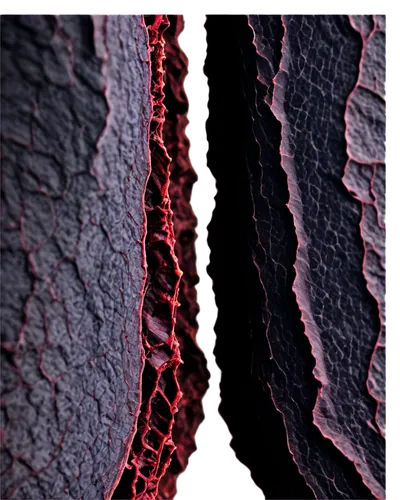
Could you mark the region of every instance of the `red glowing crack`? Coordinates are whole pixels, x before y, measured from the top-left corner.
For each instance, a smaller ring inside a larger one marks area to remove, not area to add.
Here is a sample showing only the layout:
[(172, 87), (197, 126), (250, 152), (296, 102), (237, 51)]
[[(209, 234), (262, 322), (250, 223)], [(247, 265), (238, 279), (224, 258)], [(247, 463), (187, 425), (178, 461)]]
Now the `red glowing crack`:
[(144, 349), (145, 363), (142, 378), (142, 401), (137, 430), (125, 471), (114, 493), (113, 498), (126, 498), (152, 500), (157, 498), (159, 481), (164, 474), (171, 460), (171, 455), (175, 448), (172, 438), (172, 429), (174, 418), (181, 395), (177, 379), (177, 370), (180, 363), (179, 345), (175, 333), (176, 314), (178, 305), (178, 287), (181, 275), (174, 249), (175, 244), (169, 195), (170, 159), (163, 143), (162, 133), (165, 116), (163, 81), (164, 40), (163, 33), (169, 25), (167, 16), (158, 15), (145, 17), (149, 38), (149, 56), (152, 77), (151, 82), (152, 115), (150, 125), (150, 136), (151, 170), (146, 189), (145, 202), (147, 222), (146, 249), (147, 271), (142, 317), (142, 337)]
[(185, 134), (187, 122), (188, 101), (184, 89), (184, 80), (187, 74), (188, 60), (179, 45), (178, 38), (184, 27), (183, 16), (168, 16), (170, 26), (164, 31), (165, 47), (165, 59), (164, 63), (165, 73), (164, 102), (167, 109), (163, 129), (164, 143), (171, 158), (169, 192), (171, 200), (175, 238), (175, 252), (183, 274), (180, 282), (178, 300), (180, 304), (177, 311), (175, 331), (180, 347), (182, 362), (178, 369), (178, 380), (183, 396), (179, 403), (172, 434), (176, 449), (172, 456), (171, 462), (160, 483), (159, 494), (160, 500), (170, 500), (176, 493), (176, 481), (178, 476), (186, 468), (190, 454), (196, 450), (194, 436), (204, 417), (201, 401), (207, 389), (209, 376), (204, 355), (196, 343), (197, 324), (196, 319), (199, 308), (197, 303), (195, 286), (198, 282), (194, 242), (196, 237), (195, 229), (197, 221), (190, 204), (192, 186), (198, 178), (189, 160), (189, 141)]

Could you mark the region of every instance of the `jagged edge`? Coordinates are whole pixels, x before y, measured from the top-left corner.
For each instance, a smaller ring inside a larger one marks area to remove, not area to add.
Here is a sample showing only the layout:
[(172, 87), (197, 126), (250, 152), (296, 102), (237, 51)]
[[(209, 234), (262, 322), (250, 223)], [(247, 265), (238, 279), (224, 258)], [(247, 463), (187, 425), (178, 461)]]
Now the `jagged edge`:
[[(384, 496), (381, 492), (382, 488), (376, 481), (369, 485), (362, 472), (366, 469), (357, 460), (357, 455), (353, 452), (349, 457), (343, 450), (344, 446), (336, 441), (332, 436), (328, 435), (321, 424), (319, 407), (322, 400), (328, 401), (332, 413), (336, 412), (333, 404), (328, 395), (323, 397), (324, 388), (329, 386), (329, 381), (326, 372), (319, 330), (314, 320), (309, 299), (306, 293), (308, 271), (309, 265), (307, 251), (308, 242), (302, 221), (302, 212), (301, 197), (298, 189), (297, 178), (293, 162), (293, 158), (287, 138), (290, 134), (289, 124), (286, 119), (283, 102), (285, 96), (284, 81), (288, 72), (288, 64), (290, 57), (288, 50), (287, 33), (286, 24), (282, 15), (282, 22), (284, 29), (284, 35), (282, 41), (282, 56), (278, 72), (272, 81), (274, 86), (271, 110), (282, 125), (281, 158), (281, 164), (287, 175), (288, 180), (289, 196), (288, 209), (292, 212), (298, 242), (298, 246), (294, 265), (295, 277), (293, 288), (298, 303), (305, 329), (305, 334), (311, 343), (311, 350), (316, 362), (313, 372), (315, 378), (320, 384), (313, 413), (314, 418), (313, 422), (325, 438), (330, 440), (342, 454), (352, 461), (364, 484), (379, 497)], [(345, 438), (347, 449), (353, 450), (352, 444)]]
[[(159, 368), (157, 376), (157, 382), (146, 406), (147, 422), (150, 423), (151, 413), (151, 402), (157, 391), (157, 387), (163, 368), (173, 367), (173, 375), (177, 390), (177, 394), (174, 400), (170, 405), (172, 418), (169, 423), (167, 435), (162, 440), (158, 454), (158, 458), (157, 465), (154, 467), (156, 483), (156, 487), (151, 493), (151, 497), (155, 499), (158, 493), (158, 488), (161, 477), (165, 474), (170, 462), (172, 453), (175, 449), (172, 440), (172, 429), (174, 422), (174, 413), (176, 413), (178, 403), (182, 396), (177, 379), (177, 369), (181, 361), (179, 350), (179, 344), (173, 327), (167, 342), (173, 353), (173, 357)], [(170, 314), (174, 325), (176, 321), (176, 313), (178, 305), (178, 297), (179, 285), (182, 274), (174, 250), (175, 243), (169, 194), (170, 173), (169, 168), (171, 160), (164, 145), (162, 135), (162, 129), (165, 118), (164, 119), (165, 106), (163, 102), (164, 95), (162, 90), (164, 83), (162, 75), (164, 71), (162, 61), (165, 56), (163, 49), (162, 54), (158, 62), (158, 71), (162, 77), (159, 78), (160, 90), (160, 98), (155, 101), (152, 92), (151, 95), (152, 109), (159, 108), (162, 112), (162, 116), (160, 120), (157, 116), (157, 129), (153, 136), (153, 140), (158, 143), (169, 163), (167, 173), (167, 182), (163, 189), (165, 207), (166, 223), (168, 235), (170, 256), (174, 264), (174, 270), (177, 278), (174, 287), (173, 296), (171, 300), (172, 309)], [(170, 447), (170, 453), (158, 476), (157, 474), (163, 450), (167, 443)], [(147, 27), (143, 16), (143, 21), (148, 31), (153, 26), (158, 27), (164, 21), (169, 23), (166, 15), (156, 15), (153, 25)], [(146, 430), (140, 439), (145, 447), (145, 440), (147, 433), (150, 429), (150, 425), (146, 425)], [(137, 466), (137, 473), (132, 488), (134, 492), (137, 479), (140, 473), (140, 468)], [(146, 488), (137, 498), (145, 497), (148, 493)], [(151, 49), (149, 44), (148, 54), (150, 67), (151, 65)], [(164, 44), (163, 35), (161, 34), (159, 43)], [(154, 118), (155, 114), (153, 111), (150, 123), (150, 125)]]
[[(374, 293), (373, 289), (365, 271), (366, 267), (368, 251), (362, 229), (364, 217), (364, 203), (360, 196), (349, 187), (346, 182), (346, 172), (352, 159), (348, 146), (349, 142), (348, 135), (348, 122), (345, 118), (345, 124), (346, 150), (348, 158), (345, 168), (345, 172), (342, 181), (346, 188), (352, 196), (360, 202), (361, 206), (360, 232), (364, 245), (363, 268), (363, 275), (365, 279), (367, 288), (370, 294), (377, 303), (380, 325), (380, 329), (370, 362), (370, 367), (367, 381), (366, 382), (367, 389), (372, 398), (376, 401), (377, 407), (375, 415), (375, 422), (382, 437), (385, 437), (385, 430), (379, 425), (378, 414), (380, 411), (380, 406), (386, 402), (379, 400), (370, 387), (372, 376), (372, 368), (378, 348), (384, 348), (384, 344), (381, 342), (384, 323), (381, 307), (378, 297)], [(350, 14), (349, 19), (352, 28), (360, 34), (363, 46), (359, 66), (359, 73), (357, 81), (352, 91), (349, 95), (346, 101), (346, 113), (352, 96), (358, 87), (363, 87), (361, 80), (361, 74), (367, 48), (367, 43), (378, 30), (377, 23), (373, 15), (373, 28), (366, 38), (363, 33), (357, 28), (351, 15)], [(376, 174), (377, 162), (367, 164), (373, 166), (374, 172), (370, 184), (370, 193), (373, 194), (373, 181)], [(377, 214), (377, 223), (379, 226), (379, 217), (376, 202), (373, 204)]]
[[(206, 271), (210, 284), (210, 289), (214, 299), (215, 314), (212, 329), (214, 335), (212, 351), (215, 350), (217, 342), (217, 337), (215, 333), (215, 329), (218, 319), (218, 309), (214, 287), (214, 281), (208, 270), (211, 260), (212, 251), (208, 242), (209, 227), (212, 223), (218, 195), (218, 183), (211, 170), (207, 165), (207, 155), (206, 157), (206, 166), (214, 184), (213, 206), (211, 210), (210, 219), (206, 227), (206, 243), (208, 244), (209, 252), (209, 262), (206, 266)], [(229, 446), (232, 451), (233, 455), (239, 464), (248, 472), (250, 479), (256, 488), (264, 495), (264, 492), (254, 479), (252, 470), (240, 459), (236, 451), (232, 446), (232, 442), (234, 437), (232, 432), (229, 426), (221, 412), (220, 407), (222, 403), (221, 392), (221, 383), (223, 372), (215, 357), (214, 360), (215, 365), (219, 372), (218, 390), (219, 400), (217, 406), (217, 411), (220, 418), (224, 423), (228, 437)], [(206, 52), (207, 55), (207, 23), (205, 22), (203, 26)], [(206, 87), (209, 89), (209, 85), (207, 75), (205, 71), (204, 71)], [(206, 114), (206, 124), (209, 119), (209, 113)], [(209, 110), (209, 99), (207, 102), (207, 110)], [(206, 152), (208, 148), (206, 139)], [(255, 220), (253, 211), (252, 219)], [(261, 321), (265, 324), (263, 317)], [(208, 58), (205, 55), (205, 60)], [(205, 18), (207, 21), (207, 16)]]
[[(288, 433), (285, 415), (283, 413), (278, 407), (274, 398), (272, 388), (269, 382), (267, 383), (270, 393), (270, 397), (277, 412), (281, 415), (285, 429), (287, 446), (290, 453), (299, 473), (304, 480), (306, 484), (311, 490), (317, 499), (318, 496), (314, 488), (310, 485), (302, 471), (291, 448)], [(260, 284), (264, 292), (265, 298), (265, 303), (268, 304), (268, 298), (267, 291), (262, 279), (260, 266), (257, 263), (256, 259), (254, 259), (254, 264), (257, 269)], [(254, 211), (254, 199), (252, 189), (251, 192), (251, 197), (253, 201), (253, 214), (254, 224), (259, 246), (263, 249), (264, 254), (266, 255), (265, 249), (261, 246), (260, 238)], [(273, 352), (268, 333), (269, 331), (269, 323), (265, 323), (264, 315), (262, 315), (262, 321), (265, 327), (266, 336), (270, 350), (271, 356), (271, 361), (273, 358)], [(247, 14), (248, 25), (251, 30), (253, 36), (252, 43), (257, 54), (261, 57), (265, 59), (263, 55), (259, 53), (255, 41), (255, 32), (252, 26), (248, 15)], [(259, 68), (256, 63), (257, 73), (257, 79), (262, 86), (266, 88), (266, 86), (260, 77)], [(261, 152), (261, 146), (254, 133), (253, 136)], [(259, 157), (258, 162), (262, 173), (262, 165)], [(278, 369), (282, 371), (279, 365), (275, 363)], [(252, 121), (254, 124), (254, 118), (252, 112)], [(257, 89), (255, 89), (256, 95), (258, 94)], [(281, 61), (283, 54), (281, 51)], [(250, 176), (251, 173), (249, 169), (248, 170)], [(282, 39), (282, 47), (283, 45), (283, 37)], [(276, 117), (275, 112), (274, 115)]]
[[(191, 122), (192, 111), (191, 106), (192, 99), (188, 87), (189, 78), (192, 72), (192, 58), (183, 45), (183, 37), (188, 25), (186, 13), (182, 13), (185, 19), (185, 25), (180, 33), (175, 33), (175, 39), (178, 39), (181, 47), (181, 54), (189, 58), (188, 72), (185, 79), (183, 86), (185, 90), (187, 98), (188, 109), (186, 114), (187, 118), (187, 124), (186, 133), (190, 144), (189, 151), (190, 161), (192, 165), (192, 169), (196, 171), (197, 177), (199, 176), (199, 172), (195, 165), (191, 143), (192, 138), (189, 134), (189, 122)], [(175, 482), (172, 497), (176, 496), (179, 480), (190, 465), (191, 460), (196, 451), (195, 449), (186, 459), (182, 466), (180, 473), (169, 474), (168, 468), (163, 478), (171, 484)], [(205, 410), (205, 399), (209, 390), (207, 387), (199, 400), (201, 411), (198, 424), (192, 428), (192, 435), (191, 433), (192, 442), (197, 448), (201, 445), (195, 435), (199, 435), (201, 425), (203, 424), (206, 417)], [(205, 368), (209, 379), (210, 373), (206, 365), (207, 361), (204, 349), (197, 338), (197, 345), (204, 358), (205, 364)], [(199, 215), (197, 213), (196, 208), (192, 203), (192, 211), (196, 218), (199, 219)], [(195, 242), (193, 242), (193, 253), (195, 257), (198, 253)], [(198, 220), (196, 229), (196, 232), (199, 233), (200, 224)], [(193, 191), (196, 181), (193, 181), (190, 187)], [(194, 337), (190, 334), (190, 338), (195, 341)], [(183, 408), (178, 407), (178, 412)], [(177, 12), (174, 15), (182, 14)], [(199, 326), (196, 327), (198, 332)]]

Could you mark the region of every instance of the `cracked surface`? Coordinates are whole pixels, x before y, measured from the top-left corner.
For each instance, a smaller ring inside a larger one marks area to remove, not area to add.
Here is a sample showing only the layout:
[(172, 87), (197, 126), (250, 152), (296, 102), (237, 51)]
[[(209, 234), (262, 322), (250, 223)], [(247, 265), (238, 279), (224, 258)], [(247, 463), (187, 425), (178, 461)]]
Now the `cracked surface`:
[(363, 271), (369, 291), (376, 301), (379, 309), (380, 331), (371, 359), (367, 382), (368, 390), (377, 403), (375, 420), (381, 434), (385, 436), (385, 162), (385, 95), (384, 91), (385, 71), (385, 16), (350, 16), (350, 21), (354, 29), (360, 33), (363, 45), (357, 84), (348, 98), (345, 117), (347, 149), (349, 159), (346, 166), (343, 182), (356, 199), (361, 203), (361, 213), (360, 230), (364, 246)]
[[(346, 16), (252, 16), (241, 16), (209, 16), (206, 24), (209, 46), (205, 70), (210, 83), (210, 116), (207, 126), (210, 147), (207, 161), (217, 180), (216, 208), (209, 230), (211, 257), (209, 272), (213, 279), (218, 308), (216, 356), (222, 372), (220, 409), (233, 435), (232, 445), (268, 498), (338, 498), (384, 497), (384, 440), (375, 423), (376, 403), (384, 400), (384, 370), (381, 328), (384, 293), (384, 274), (379, 264), (384, 256), (384, 169), (376, 167), (384, 161), (384, 106), (382, 98), (384, 80), (383, 17), (357, 16), (353, 22)], [(225, 67), (214, 52), (221, 51), (225, 39), (236, 49)], [(297, 467), (286, 468), (286, 483), (274, 468), (279, 460), (286, 465), (288, 456)], [(270, 448), (275, 462), (253, 449), (255, 440)], [(368, 197), (362, 205), (347, 191), (342, 178), (360, 199)], [(230, 82), (240, 81), (238, 90), (223, 84), (229, 74)], [(231, 234), (236, 234), (235, 245), (224, 246)], [(378, 406), (377, 420), (379, 427), (383, 405)], [(231, 155), (227, 149), (229, 142), (237, 145)], [(375, 88), (374, 98), (363, 86)], [(230, 263), (227, 251), (235, 254)], [(274, 426), (274, 435), (265, 428)], [(373, 43), (371, 33), (379, 33)], [(235, 319), (228, 318), (235, 309)]]
[[(195, 175), (188, 158), (189, 143), (185, 135), (187, 103), (183, 88), (188, 63), (176, 40), (184, 24), (181, 16), (144, 16), (1, 16), (2, 116), (1, 296), (1, 498), (86, 499), (97, 498), (167, 500), (176, 495), (176, 480), (195, 448), (194, 435), (203, 417), (201, 402), (209, 377), (203, 355), (196, 344), (196, 274), (194, 248), (196, 219), (189, 205)], [(232, 434), (232, 446), (267, 498), (311, 498), (352, 499), (385, 498), (385, 16), (250, 16), (209, 16), (206, 22), (208, 49), (205, 71), (209, 79), (208, 162), (217, 182), (216, 208), (209, 228), (210, 266), (218, 308), (216, 358), (222, 372), (220, 410)]]
[(162, 135), (165, 111), (163, 86), (164, 32), (169, 25), (167, 15), (145, 16), (149, 39), (149, 57), (152, 75), (151, 82), (152, 116), (150, 126), (150, 134), (151, 170), (145, 194), (145, 204), (147, 220), (146, 255), (148, 267), (143, 308), (143, 338), (145, 361), (142, 383), (142, 403), (138, 423), (138, 430), (133, 441), (131, 452), (126, 468), (119, 484), (113, 495), (113, 499), (144, 499), (149, 500), (157, 498), (159, 482), (169, 465), (175, 446), (172, 440), (172, 429), (174, 418), (181, 395), (177, 379), (177, 368), (181, 362), (178, 342), (174, 331), (176, 322), (178, 287), (181, 275), (174, 249), (175, 244), (169, 194), (170, 159), (163, 143)]
[(150, 74), (147, 59), (147, 32), (140, 16), (99, 17), (77, 16), (1, 16), (2, 110), (2, 402), (1, 497), (22, 499), (108, 498), (118, 478), (134, 433), (140, 401), (140, 379), (143, 366), (143, 350), (140, 336), (145, 270), (144, 241), (145, 217), (142, 199), (149, 171)]

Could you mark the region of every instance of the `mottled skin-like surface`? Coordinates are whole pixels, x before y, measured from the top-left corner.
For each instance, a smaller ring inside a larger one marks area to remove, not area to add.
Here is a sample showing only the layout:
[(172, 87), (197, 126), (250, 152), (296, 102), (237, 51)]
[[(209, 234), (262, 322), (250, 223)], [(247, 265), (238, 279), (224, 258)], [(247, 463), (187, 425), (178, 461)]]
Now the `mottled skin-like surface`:
[[(342, 456), (331, 442), (323, 437), (311, 420), (319, 386), (312, 373), (314, 363), (308, 339), (304, 334), (304, 325), (300, 319), (298, 302), (293, 291), (295, 261), (298, 242), (293, 217), (287, 206), (290, 190), (285, 172), (281, 165), (281, 148), (282, 126), (269, 107), (274, 103), (274, 77), (278, 73), (280, 61), (277, 57), (276, 46), (281, 47), (285, 29), (279, 16), (249, 16), (249, 24), (254, 27), (254, 43), (256, 51), (256, 74), (259, 82), (256, 86), (253, 133), (260, 146), (260, 162), (249, 165), (249, 170), (259, 244), (254, 251), (254, 257), (265, 291), (264, 321), (271, 352), (270, 375), (269, 382), (272, 397), (277, 408), (282, 414), (288, 434), (288, 445), (303, 476), (318, 497), (337, 498), (357, 498), (368, 495), (357, 473), (346, 458)], [(253, 85), (250, 73), (249, 94)], [(335, 483), (329, 480), (335, 476)]]
[(364, 247), (364, 255), (363, 270), (368, 289), (377, 302), (379, 310), (380, 331), (371, 360), (367, 383), (369, 392), (377, 402), (377, 407), (375, 420), (381, 433), (385, 436), (385, 88), (385, 16), (350, 16), (350, 21), (355, 30), (359, 31), (362, 38), (363, 47), (358, 80), (347, 103), (346, 114), (346, 135), (348, 155), (349, 159), (345, 171), (343, 181), (353, 196), (361, 202), (361, 215), (360, 229)]
[(133, 437), (140, 401), (140, 379), (143, 366), (143, 351), (140, 337), (143, 294), (145, 276), (143, 195), (149, 170), (150, 71), (147, 62), (147, 31), (140, 16), (101, 17), (75, 16), (1, 16), (2, 125), (2, 281), (2, 357), (1, 361), (2, 403), (1, 497), (21, 499), (79, 499), (108, 498), (121, 472)]
[[(368, 176), (384, 162), (384, 102), (382, 98), (384, 75), (381, 23), (371, 17), (355, 21), (355, 30), (347, 16), (282, 15), (282, 55), (276, 72), (276, 51), (273, 43), (264, 36), (277, 21), (276, 17), (251, 15), (249, 19), (255, 33), (259, 79), (266, 102), (256, 93), (255, 134), (261, 147), (259, 171), (252, 172), (253, 192), (259, 239), (255, 256), (267, 297), (265, 321), (275, 366), (270, 383), (273, 397), (286, 422), (289, 446), (300, 471), (318, 498), (354, 498), (364, 493), (356, 483), (355, 470), (377, 498), (384, 498), (385, 469), (385, 443), (375, 424), (376, 403), (370, 394), (380, 401), (383, 393), (382, 379), (369, 366), (379, 368), (382, 362), (373, 362), (373, 355), (379, 332), (379, 313), (375, 298), (382, 296), (372, 284), (385, 274), (380, 263), (385, 234), (377, 228), (373, 203), (363, 206), (346, 191), (346, 181), (371, 196)], [(316, 365), (313, 374), (322, 385), (317, 396), (312, 381), (304, 382), (310, 361), (298, 352), (301, 340), (287, 311), (293, 297), (285, 298), (284, 285), (293, 265), (296, 272), (293, 288)], [(273, 180), (277, 175), (271, 167), (284, 169), (290, 194), (288, 208), (293, 217), (297, 249), (295, 262), (291, 261), (290, 241), (285, 235), (285, 208), (280, 203)], [(379, 241), (366, 260), (364, 247), (373, 236)], [(355, 168), (354, 175), (345, 175), (345, 169), (356, 162), (366, 163)], [(354, 470), (346, 466), (344, 456), (355, 464)], [(274, 116), (267, 119), (266, 103), (270, 106)], [(294, 365), (289, 361), (288, 352), (297, 359)], [(366, 389), (375, 381), (375, 393)], [(282, 135), (278, 140), (273, 131)]]

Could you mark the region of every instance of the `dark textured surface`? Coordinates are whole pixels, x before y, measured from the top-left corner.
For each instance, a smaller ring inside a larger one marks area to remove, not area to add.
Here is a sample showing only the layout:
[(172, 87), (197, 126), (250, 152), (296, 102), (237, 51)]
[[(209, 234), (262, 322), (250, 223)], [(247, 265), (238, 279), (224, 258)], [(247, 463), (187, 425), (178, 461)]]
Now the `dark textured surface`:
[[(381, 433), (385, 436), (385, 162), (385, 94), (384, 90), (385, 74), (385, 16), (350, 16), (350, 23), (361, 34), (363, 47), (357, 84), (347, 102), (346, 115), (346, 130), (347, 150), (349, 158), (343, 180), (347, 188), (361, 204), (361, 214), (360, 229), (364, 247), (363, 271), (369, 291), (376, 301), (379, 309), (380, 331), (370, 363), (367, 386), (370, 393), (377, 403), (375, 420)], [(368, 29), (364, 28), (367, 23)]]
[[(233, 438), (231, 443), (239, 459), (248, 466), (256, 483), (263, 491), (267, 498), (312, 498), (312, 493), (299, 473), (287, 447), (283, 420), (274, 407), (267, 382), (271, 354), (262, 317), (263, 291), (258, 272), (254, 264), (252, 248), (256, 248), (257, 238), (253, 215), (254, 210), (248, 168), (258, 161), (258, 150), (252, 129), (251, 105), (244, 92), (247, 87), (243, 61), (253, 60), (253, 72), (255, 51), (252, 45), (251, 31), (245, 16), (208, 16), (206, 24), (208, 48), (205, 69), (209, 86), (209, 118), (207, 122), (207, 133), (209, 144), (208, 165), (216, 179), (217, 188), (216, 205), (209, 228), (209, 243), (211, 251), (209, 273), (212, 278), (218, 311), (215, 354), (217, 362), (221, 369), (221, 399), (220, 412), (226, 421)], [(225, 49), (225, 40), (230, 40), (231, 47), (228, 53)], [(249, 81), (254, 87), (254, 78)]]
[[(249, 167), (251, 179), (257, 233), (260, 244), (255, 248), (254, 257), (265, 291), (264, 320), (272, 356), (270, 380), (271, 393), (276, 406), (283, 416), (288, 436), (288, 444), (294, 459), (305, 479), (318, 497), (337, 498), (341, 497), (356, 498), (367, 495), (355, 470), (351, 465), (320, 432), (313, 424), (312, 417), (319, 386), (312, 373), (315, 364), (308, 339), (304, 334), (304, 326), (300, 319), (299, 307), (293, 287), (295, 277), (294, 268), (298, 243), (294, 221), (287, 204), (291, 195), (285, 171), (281, 166), (280, 150), (282, 137), (282, 126), (266, 103), (274, 103), (275, 91), (273, 79), (279, 68), (276, 62), (271, 72), (269, 66), (272, 50), (284, 40), (284, 27), (280, 18), (276, 16), (250, 16), (250, 26), (256, 25), (255, 40), (257, 75), (261, 83), (256, 88), (253, 134), (260, 145), (260, 161)], [(263, 98), (273, 85), (271, 100)], [(303, 96), (304, 105), (312, 102), (312, 98)], [(289, 104), (288, 108), (291, 113), (295, 106)], [(307, 141), (303, 138), (297, 141), (302, 144)], [(335, 483), (331, 483), (329, 477), (335, 477)], [(309, 167), (306, 163), (303, 168), (308, 171)]]
[(1, 16), (2, 108), (2, 364), (2, 406), (1, 497), (18, 499), (107, 498), (118, 477), (132, 439), (140, 400), (139, 386), (144, 357), (139, 336), (145, 274), (143, 193), (149, 171), (148, 130), (150, 115), (150, 87), (146, 29), (140, 16), (103, 17), (73, 16)]
[[(348, 115), (358, 97), (353, 91), (357, 81), (362, 60), (362, 41), (359, 33), (351, 27), (348, 16), (283, 16), (285, 30), (281, 67), (276, 79), (273, 108), (274, 112), (283, 125), (281, 151), (283, 168), (287, 174), (290, 195), (289, 208), (293, 215), (299, 245), (295, 262), (296, 278), (293, 287), (301, 310), (306, 334), (310, 341), (316, 362), (314, 373), (321, 386), (313, 413), (315, 423), (325, 437), (332, 439), (337, 448), (354, 463), (364, 482), (378, 498), (384, 498), (385, 452), (384, 440), (374, 424), (376, 403), (366, 389), (370, 363), (379, 333), (380, 323), (376, 301), (368, 290), (363, 268), (364, 247), (360, 231), (361, 207), (346, 190), (342, 180), (348, 156), (355, 150), (364, 155), (367, 150), (360, 143), (360, 138), (365, 136), (365, 126), (375, 139), (370, 149), (383, 156), (384, 124), (381, 105), (368, 103), (360, 95), (359, 108), (352, 117)], [(345, 115), (351, 126), (345, 129)]]
[[(173, 15), (166, 50), (166, 98), (163, 93), (164, 30), (169, 26), (167, 16), (146, 16), (124, 16), (3, 16), (1, 22), (2, 121), (1, 298), (1, 498), (72, 499), (110, 498), (117, 483), (114, 498), (171, 499), (176, 493), (175, 481), (195, 447), (194, 434), (203, 417), (201, 403), (208, 379), (204, 358), (195, 341), (197, 305), (194, 245), (196, 220), (189, 203), (195, 175), (188, 160), (188, 142), (185, 136), (187, 101), (182, 88), (187, 62), (177, 43), (183, 18)], [(209, 49), (205, 69), (210, 84), (209, 166), (217, 180), (218, 195), (208, 238), (212, 252), (210, 267), (218, 308), (216, 358), (222, 370), (220, 410), (233, 436), (232, 446), (267, 498), (384, 499), (385, 361), (385, 16), (209, 16), (207, 23)], [(177, 258), (184, 273), (181, 291), (177, 294), (180, 275)], [(177, 338), (185, 365), (180, 365)]]

